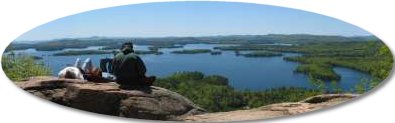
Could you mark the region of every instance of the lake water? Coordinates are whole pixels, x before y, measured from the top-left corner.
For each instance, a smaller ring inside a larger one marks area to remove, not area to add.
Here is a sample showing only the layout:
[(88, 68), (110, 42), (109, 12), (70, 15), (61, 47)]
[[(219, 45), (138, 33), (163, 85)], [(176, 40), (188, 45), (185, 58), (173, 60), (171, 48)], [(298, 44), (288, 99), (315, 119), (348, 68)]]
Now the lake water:
[[(222, 51), (222, 55), (211, 55), (210, 53), (202, 54), (172, 54), (170, 51), (186, 49), (213, 49), (214, 47), (220, 45), (210, 44), (188, 44), (181, 48), (169, 48), (159, 49), (165, 54), (159, 55), (150, 54), (141, 56), (148, 70), (148, 75), (153, 75), (161, 77), (165, 77), (180, 71), (199, 71), (209, 75), (215, 74), (227, 77), (234, 88), (241, 90), (245, 89), (256, 90), (261, 90), (282, 87), (293, 87), (316, 88), (308, 80), (308, 75), (294, 73), (293, 71), (299, 63), (284, 61), (282, 57), (287, 56), (297, 56), (302, 54), (292, 53), (283, 53), (283, 56), (275, 57), (257, 58), (248, 58), (241, 56), (236, 56), (233, 51)], [(112, 58), (112, 54), (98, 55), (66, 56), (52, 56), (52, 54), (61, 51), (37, 51), (33, 49), (17, 51), (15, 53), (22, 52), (42, 57), (43, 57), (44, 64), (48, 66), (53, 70), (53, 74), (56, 75), (61, 69), (74, 63), (77, 58), (83, 60), (86, 58), (91, 58), (94, 64), (98, 67), (100, 58)], [(361, 72), (346, 68), (336, 67), (333, 70), (341, 76), (341, 80), (337, 83), (339, 87), (345, 90), (350, 90), (363, 78), (370, 78), (369, 75)], [(148, 45), (139, 45), (134, 47), (137, 50), (148, 50)], [(97, 49), (101, 47), (89, 47), (88, 49)], [(69, 50), (77, 50), (75, 49), (66, 49)], [(331, 86), (328, 82), (327, 86)]]

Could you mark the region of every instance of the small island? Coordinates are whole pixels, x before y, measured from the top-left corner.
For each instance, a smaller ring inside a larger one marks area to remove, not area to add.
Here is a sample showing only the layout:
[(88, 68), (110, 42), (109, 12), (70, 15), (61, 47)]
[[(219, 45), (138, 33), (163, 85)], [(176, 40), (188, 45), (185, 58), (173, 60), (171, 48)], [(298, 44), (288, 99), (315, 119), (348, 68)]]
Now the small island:
[(245, 57), (269, 57), (282, 56), (282, 54), (277, 52), (265, 51), (254, 51), (254, 52), (243, 54), (238, 54)]
[(211, 55), (221, 55), (223, 53), (220, 51), (213, 51), (212, 50)]
[(307, 74), (313, 78), (314, 79), (326, 81), (338, 81), (341, 79), (340, 75), (339, 75), (333, 70), (331, 65), (325, 64), (301, 64), (293, 71), (297, 73), (302, 73)]
[(183, 48), (183, 46), (181, 45), (154, 45), (147, 48), (150, 50), (154, 50), (152, 51), (158, 50), (164, 48), (170, 48), (168, 49), (173, 48)]
[(152, 54), (159, 55), (163, 54), (163, 52), (151, 50), (147, 51), (135, 51), (136, 54), (143, 55)]
[(110, 51), (96, 50), (70, 50), (68, 51), (64, 51), (52, 54), (54, 55), (52, 56), (68, 56), (83, 55), (90, 55), (105, 54), (110, 54), (114, 52)]
[(98, 49), (100, 50), (115, 50), (119, 49), (120, 46), (116, 45), (111, 45), (109, 46), (105, 46), (101, 48)]
[(211, 50), (209, 49), (193, 49), (187, 50), (186, 49), (182, 50), (173, 51), (170, 53), (179, 54), (196, 54), (207, 53), (211, 53)]
[[(152, 44), (148, 47), (148, 49), (153, 51), (158, 50), (162, 48), (182, 48), (183, 46), (183, 45), (167, 44), (154, 44), (156, 43)], [(108, 45), (101, 48), (98, 49), (100, 50), (115, 50), (120, 48), (122, 46), (118, 44), (114, 44), (116, 45)]]
[[(113, 54), (117, 52), (117, 51), (100, 50), (68, 50), (70, 51), (65, 51), (52, 54), (55, 56), (67, 56), (84, 55), (92, 55), (109, 54)], [(141, 55), (152, 54), (159, 55), (163, 54), (163, 52), (155, 51), (135, 51), (135, 53)]]

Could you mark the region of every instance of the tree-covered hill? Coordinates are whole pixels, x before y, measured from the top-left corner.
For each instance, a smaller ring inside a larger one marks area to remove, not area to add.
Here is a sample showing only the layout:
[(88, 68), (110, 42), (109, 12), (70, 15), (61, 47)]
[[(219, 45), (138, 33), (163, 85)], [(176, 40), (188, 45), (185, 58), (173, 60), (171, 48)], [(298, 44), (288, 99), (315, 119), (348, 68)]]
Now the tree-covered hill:
[(147, 38), (120, 37), (113, 37), (115, 38), (107, 37), (101, 37), (79, 38), (72, 38), (58, 39), (46, 41), (37, 41), (36, 43), (32, 43), (32, 41), (28, 41), (28, 43), (24, 43), (23, 41), (14, 42), (7, 47), (6, 51), (15, 50), (34, 48), (41, 51), (46, 51), (61, 50), (67, 48), (85, 48), (89, 46), (101, 46), (114, 47), (119, 48), (122, 43), (132, 41), (136, 44), (143, 45), (170, 46), (177, 44), (205, 43), (224, 44), (261, 44), (284, 43), (299, 44), (319, 42), (340, 42), (359, 41), (363, 41), (378, 40), (378, 38), (371, 36), (358, 36), (352, 37), (338, 36), (318, 35), (296, 34), (289, 35), (277, 34), (270, 34), (266, 35), (239, 35), (217, 36), (190, 37), (169, 37)]

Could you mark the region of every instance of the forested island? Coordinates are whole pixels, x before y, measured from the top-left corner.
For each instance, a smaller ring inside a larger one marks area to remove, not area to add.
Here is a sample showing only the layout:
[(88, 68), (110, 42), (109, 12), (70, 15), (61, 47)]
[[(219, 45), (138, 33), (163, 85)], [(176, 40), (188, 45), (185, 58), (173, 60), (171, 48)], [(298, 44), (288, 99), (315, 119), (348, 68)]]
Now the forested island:
[[(284, 60), (303, 63), (294, 70), (299, 73), (304, 73), (316, 79), (334, 81), (339, 80), (341, 77), (332, 70), (333, 66), (340, 66), (354, 69), (360, 71), (366, 72), (379, 79), (383, 79), (388, 75), (391, 68), (393, 60), (388, 48), (380, 40), (373, 36), (358, 36), (352, 37), (336, 36), (314, 35), (306, 35), (296, 34), (290, 35), (270, 34), (268, 35), (241, 35), (219, 36), (195, 37), (175, 37), (153, 38), (110, 38), (102, 37), (80, 38), (61, 39), (49, 41), (38, 42), (33, 44), (13, 43), (7, 47), (6, 51), (26, 49), (33, 48), (39, 51), (43, 51), (62, 50), (66, 48), (85, 48), (89, 46), (105, 46), (97, 50), (82, 50), (64, 51), (53, 54), (56, 56), (81, 55), (104, 54), (109, 54), (114, 53), (112, 50), (118, 49), (122, 43), (132, 40), (134, 44), (150, 45), (149, 51), (136, 51), (137, 54), (163, 54), (157, 49), (166, 48), (179, 48), (186, 44), (202, 43), (215, 44), (234, 44), (234, 46), (224, 46), (213, 48), (220, 51), (213, 51), (209, 49), (187, 49), (174, 51), (171, 53), (182, 54), (210, 53), (213, 55), (221, 54), (221, 51), (236, 51), (236, 55), (240, 55), (246, 57), (264, 57), (281, 56), (283, 52), (299, 53), (303, 54), (302, 56), (290, 57), (285, 57)], [(274, 43), (281, 44), (287, 43), (291, 45), (269, 45)], [(240, 51), (252, 51), (249, 53), (237, 53)]]
[(193, 49), (189, 50), (182, 50), (172, 51), (172, 53), (179, 54), (196, 54), (205, 53), (209, 53), (213, 52), (209, 49)]
[(271, 57), (278, 56), (282, 56), (282, 54), (278, 52), (264, 51), (254, 51), (250, 53), (241, 54), (237, 54), (245, 57)]
[[(38, 51), (45, 51), (62, 50), (68, 48), (85, 48), (89, 46), (105, 46), (97, 50), (82, 50), (64, 51), (53, 54), (56, 56), (81, 55), (104, 54), (110, 54), (115, 52), (111, 51), (118, 49), (122, 43), (132, 40), (134, 44), (149, 45), (149, 51), (136, 51), (137, 54), (155, 54), (157, 55), (164, 54), (158, 50), (164, 48), (181, 48), (186, 44), (202, 43), (215, 44), (234, 44), (234, 46), (225, 46), (215, 47), (214, 49), (219, 51), (213, 51), (209, 49), (187, 49), (174, 51), (171, 53), (180, 54), (210, 53), (214, 55), (222, 54), (220, 51), (235, 51), (236, 55), (240, 55), (246, 57), (265, 57), (282, 56), (281, 52), (302, 53), (302, 56), (292, 57), (285, 57), (284, 60), (303, 63), (295, 69), (295, 72), (306, 74), (316, 79), (327, 81), (335, 81), (342, 78), (332, 70), (333, 66), (340, 66), (354, 69), (360, 71), (366, 72), (379, 79), (383, 79), (388, 75), (389, 71), (392, 67), (392, 56), (387, 47), (377, 38), (373, 36), (358, 36), (352, 37), (336, 36), (314, 35), (306, 35), (296, 34), (290, 35), (270, 34), (268, 35), (241, 35), (219, 36), (195, 37), (175, 37), (153, 38), (110, 38), (102, 37), (80, 38), (60, 39), (49, 41), (38, 42), (33, 44), (17, 43), (13, 43), (8, 46), (6, 51), (34, 48)], [(279, 44), (286, 43), (291, 45), (269, 45), (274, 43)], [(239, 51), (252, 51), (249, 53), (239, 53)]]
[[(120, 51), (113, 50), (115, 51), (101, 50), (71, 50), (67, 51), (64, 51), (52, 54), (55, 56), (68, 56), (85, 55), (91, 55), (108, 54), (112, 54), (114, 55)], [(160, 55), (164, 53), (157, 51), (135, 51), (135, 53), (140, 55), (151, 54)]]
[(52, 54), (55, 56), (66, 56), (81, 55), (90, 55), (105, 54), (110, 54), (113, 52), (109, 51), (95, 50), (72, 50), (68, 51), (64, 51), (57, 53)]
[(320, 43), (322, 42), (304, 44), (300, 44), (292, 46), (283, 46), (261, 45), (253, 45), (247, 44), (236, 46), (217, 47), (216, 49), (226, 50), (241, 51), (245, 50), (250, 51), (259, 51), (261, 50), (266, 51), (281, 52), (302, 53), (302, 56), (290, 57), (285, 57), (284, 60), (298, 62), (303, 63), (294, 71), (297, 72), (305, 73), (316, 79), (325, 80), (335, 81), (341, 78), (333, 72), (332, 67), (335, 66), (340, 66), (349, 68), (354, 69), (360, 71), (366, 72), (377, 78), (381, 80), (388, 76), (390, 71), (392, 67), (393, 60), (392, 55), (389, 49), (385, 44), (380, 41), (354, 41), (352, 42), (342, 42)]
[(338, 36), (318, 35), (298, 34), (285, 35), (281, 34), (269, 34), (267, 35), (239, 35), (217, 36), (188, 37), (169, 37), (147, 38), (143, 38), (105, 37), (97, 37), (97, 36), (85, 38), (71, 38), (57, 39), (46, 41), (37, 41), (37, 43), (33, 43), (15, 42), (11, 43), (6, 49), (6, 51), (17, 50), (29, 49), (33, 48), (39, 51), (52, 51), (61, 50), (69, 48), (86, 48), (90, 46), (106, 46), (101, 49), (106, 50), (119, 49), (122, 43), (131, 41), (132, 39), (134, 44), (139, 45), (151, 45), (155, 48), (176, 48), (180, 47), (185, 44), (196, 44), (200, 43), (215, 44), (271, 44), (275, 43), (292, 44), (298, 44), (321, 43), (340, 42), (367, 41), (378, 40), (378, 38), (371, 36), (356, 36), (352, 37)]

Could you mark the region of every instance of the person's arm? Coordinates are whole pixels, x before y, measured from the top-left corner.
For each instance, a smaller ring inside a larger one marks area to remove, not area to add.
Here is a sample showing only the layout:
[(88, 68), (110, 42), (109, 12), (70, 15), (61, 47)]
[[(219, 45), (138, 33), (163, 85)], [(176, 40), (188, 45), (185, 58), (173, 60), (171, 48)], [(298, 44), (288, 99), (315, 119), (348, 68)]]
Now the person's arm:
[(139, 76), (145, 76), (146, 71), (146, 67), (144, 63), (140, 57), (137, 57), (137, 69)]

